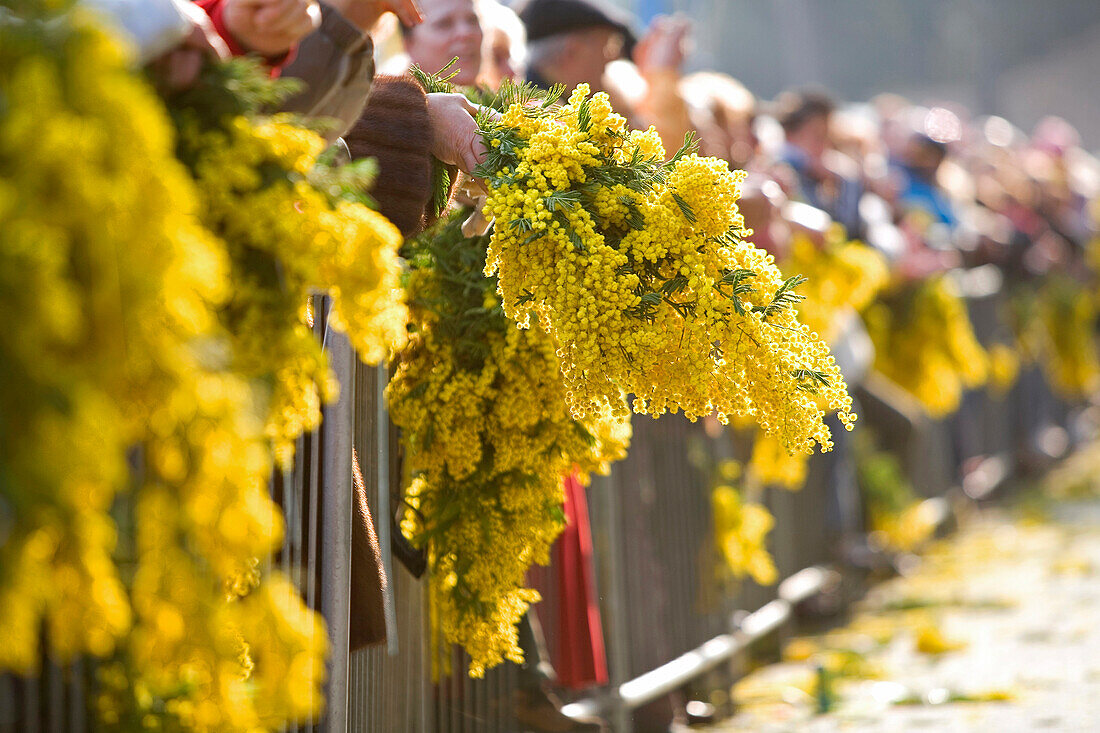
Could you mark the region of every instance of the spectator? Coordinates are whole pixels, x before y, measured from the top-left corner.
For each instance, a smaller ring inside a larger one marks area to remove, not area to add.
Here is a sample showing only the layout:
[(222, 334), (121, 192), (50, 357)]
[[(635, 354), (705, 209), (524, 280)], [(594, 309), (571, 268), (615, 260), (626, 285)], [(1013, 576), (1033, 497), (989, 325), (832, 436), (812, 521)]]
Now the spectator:
[(795, 197), (827, 212), (834, 220), (845, 227), (850, 237), (862, 237), (862, 224), (859, 209), (862, 187), (858, 179), (835, 170), (826, 164), (826, 153), (829, 148), (831, 119), (835, 106), (832, 100), (822, 92), (802, 91), (783, 94), (777, 102), (778, 118), (786, 138), (780, 153), (780, 161), (794, 170), (798, 189), (792, 193)]
[(691, 24), (684, 16), (657, 16), (633, 51), (634, 62), (644, 82), (644, 93), (636, 106), (636, 112), (645, 125), (653, 125), (660, 135), (670, 155), (681, 145), (687, 133), (694, 129), (685, 100), (680, 94), (679, 83), (688, 49)]
[(223, 60), (229, 57), (229, 49), (218, 34), (208, 16), (197, 6), (186, 0), (86, 0), (84, 4), (97, 10), (135, 43), (137, 51), (137, 62), (141, 65), (151, 64), (156, 77), (170, 89), (179, 89), (191, 86), (196, 80), (206, 59)]
[[(459, 94), (428, 94), (410, 77), (374, 76), (373, 44), (368, 32), (384, 13), (392, 12), (408, 27), (420, 22), (421, 13), (416, 0), (333, 0), (322, 6), (323, 19), (319, 28), (302, 42), (297, 58), (287, 67), (287, 74), (304, 80), (306, 89), (286, 102), (286, 109), (314, 117), (328, 117), (336, 123), (329, 131), (329, 142), (343, 135), (351, 158), (372, 158), (378, 162), (379, 174), (371, 193), (381, 212), (407, 236), (415, 234), (433, 218), (427, 208), (433, 192), (431, 186), (432, 156), (468, 173), (477, 165), (483, 152), (473, 115), (473, 107)], [(353, 457), (354, 481), (349, 640), (352, 650), (382, 641), (387, 635), (383, 605), (387, 585), (374, 525), (357, 457)], [(409, 559), (410, 566), (424, 561), (400, 545), (394, 553)]]
[(332, 0), (321, 5), (322, 20), (319, 28), (303, 40), (297, 56), (285, 69), (284, 75), (301, 79), (304, 83), (304, 89), (286, 102), (282, 109), (315, 118), (324, 117), (335, 121), (326, 136), (330, 143), (348, 131), (363, 112), (375, 73), (373, 54), (374, 48), (369, 31), (385, 13), (392, 12), (405, 24), (412, 26), (419, 22), (422, 16), (416, 0)]
[(196, 4), (210, 16), (214, 27), (225, 42), (233, 55), (258, 54), (271, 69), (272, 76), (278, 76), (282, 68), (292, 58), (298, 42), (318, 27), (322, 18), (316, 0), (196, 0)]
[(949, 198), (937, 182), (936, 177), (941, 165), (947, 157), (947, 145), (936, 141), (922, 133), (914, 133), (903, 151), (903, 159), (896, 167), (900, 182), (897, 203), (900, 209), (919, 209), (936, 221), (953, 229), (958, 223)]
[(680, 83), (680, 94), (687, 102), (694, 127), (700, 135), (701, 153), (725, 159), (736, 169), (748, 169), (758, 151), (759, 142), (754, 129), (756, 118), (756, 100), (753, 94), (737, 80), (725, 74), (707, 71), (694, 73), (683, 78)]
[(604, 90), (604, 74), (608, 64), (632, 49), (636, 39), (630, 28), (631, 20), (627, 14), (601, 0), (530, 0), (518, 6), (518, 13), (527, 30), (528, 44), (528, 80), (544, 88), (560, 83), (571, 89), (582, 83), (588, 83), (593, 91)]
[(481, 69), (483, 33), (476, 0), (434, 0), (425, 7), (423, 23), (413, 26), (403, 24), (402, 28), (405, 48), (411, 63), (419, 65), (425, 72), (434, 73), (441, 70), (457, 57), (458, 61), (448, 72), (458, 72), (451, 80), (456, 86), (469, 86), (475, 83)]
[(505, 78), (515, 81), (524, 79), (526, 74), (526, 31), (522, 22), (512, 9), (495, 0), (480, 0), (480, 7), (484, 37), (482, 55), (481, 82), (493, 90), (498, 89)]

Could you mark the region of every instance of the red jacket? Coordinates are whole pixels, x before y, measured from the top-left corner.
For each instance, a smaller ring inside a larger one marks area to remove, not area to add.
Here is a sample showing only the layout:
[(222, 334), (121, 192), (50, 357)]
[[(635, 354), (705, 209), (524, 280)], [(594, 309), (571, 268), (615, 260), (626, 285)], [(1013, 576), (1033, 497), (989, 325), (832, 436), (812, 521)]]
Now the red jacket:
[[(233, 56), (242, 56), (251, 52), (244, 47), (233, 36), (225, 24), (224, 17), (225, 0), (195, 0), (196, 4), (208, 14), (216, 31), (225, 42)], [(293, 47), (285, 53), (278, 56), (264, 58), (266, 65), (270, 67), (272, 77), (278, 77), (282, 70), (294, 57), (296, 47)]]

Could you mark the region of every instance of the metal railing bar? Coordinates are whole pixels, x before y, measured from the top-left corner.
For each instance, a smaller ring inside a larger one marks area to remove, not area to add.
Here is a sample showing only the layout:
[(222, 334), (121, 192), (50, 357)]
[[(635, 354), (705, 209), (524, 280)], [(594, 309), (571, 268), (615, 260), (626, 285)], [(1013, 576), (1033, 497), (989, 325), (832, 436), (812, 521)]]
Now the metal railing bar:
[(322, 508), (321, 569), (324, 577), (321, 586), (321, 611), (325, 618), (331, 642), (326, 690), (326, 712), (321, 726), (329, 733), (346, 733), (347, 729), (351, 562), (352, 482), (352, 408), (355, 394), (353, 378), (355, 355), (346, 337), (327, 327), (324, 339), (332, 367), (341, 385), (341, 393), (336, 403), (326, 409), (321, 427)]
[(43, 667), (45, 674), (46, 709), (45, 713), (47, 728), (54, 733), (63, 733), (63, 714), (65, 702), (64, 685), (60, 667), (54, 660), (48, 658)]
[(24, 688), (25, 692), (23, 721), (26, 733), (38, 733), (40, 729), (40, 687), (41, 681), (39, 677), (25, 680)]
[[(625, 572), (626, 568), (623, 541), (622, 514), (619, 499), (620, 482), (613, 472), (609, 477), (596, 480), (595, 485), (601, 494), (607, 535), (609, 583), (607, 608), (610, 624), (608, 656), (610, 681), (613, 686), (625, 680), (629, 672), (629, 637), (627, 611), (625, 600), (627, 592)], [(628, 733), (631, 727), (628, 711), (617, 703), (612, 722), (617, 731)]]
[(601, 714), (606, 710), (609, 703), (618, 704), (628, 709), (634, 709), (686, 684), (691, 680), (719, 665), (778, 628), (789, 619), (795, 605), (819, 592), (829, 584), (835, 576), (834, 572), (822, 567), (816, 566), (801, 570), (780, 583), (777, 598), (745, 617), (735, 631), (712, 638), (696, 648), (653, 670), (621, 684), (612, 695), (602, 698), (589, 698), (564, 706), (562, 712), (569, 717), (576, 718)]
[(399, 636), (397, 632), (396, 612), (392, 580), (394, 572), (392, 556), (391, 537), (390, 467), (389, 422), (384, 393), (389, 377), (388, 367), (380, 364), (374, 371), (374, 439), (376, 443), (376, 470), (377, 494), (375, 516), (375, 523), (385, 577), (391, 581), (383, 596), (383, 607), (385, 624), (388, 631), (386, 641), (387, 654), (392, 657), (399, 654)]

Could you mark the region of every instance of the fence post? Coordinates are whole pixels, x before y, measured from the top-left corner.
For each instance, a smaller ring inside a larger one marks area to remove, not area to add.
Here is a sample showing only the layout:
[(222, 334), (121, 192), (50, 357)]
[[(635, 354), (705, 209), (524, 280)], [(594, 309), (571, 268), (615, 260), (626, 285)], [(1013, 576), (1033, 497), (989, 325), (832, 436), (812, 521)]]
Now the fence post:
[[(374, 397), (374, 434), (376, 445), (375, 468), (378, 491), (376, 501), (375, 521), (384, 572), (392, 584), (394, 576), (391, 542), (391, 477), (389, 442), (390, 435), (389, 422), (384, 393), (389, 377), (388, 367), (383, 364), (376, 367), (373, 381)], [(384, 611), (387, 634), (387, 654), (395, 657), (399, 652), (394, 591), (392, 587), (384, 596)]]
[(625, 568), (623, 557), (622, 519), (619, 506), (620, 493), (617, 487), (621, 481), (618, 473), (613, 471), (609, 477), (594, 477), (592, 495), (598, 497), (605, 510), (603, 513), (606, 533), (608, 554), (607, 563), (608, 574), (607, 591), (608, 597), (606, 607), (609, 618), (605, 622), (605, 627), (609, 627), (607, 637), (607, 651), (609, 666), (609, 688), (612, 692), (609, 701), (609, 720), (615, 733), (630, 733), (632, 729), (631, 712), (618, 693), (620, 685), (630, 679), (628, 622), (626, 609)]
[(321, 611), (327, 623), (331, 643), (327, 677), (325, 714), (320, 727), (325, 733), (347, 733), (350, 606), (352, 494), (352, 407), (354, 403), (354, 382), (355, 354), (345, 336), (326, 327), (325, 344), (331, 366), (340, 384), (340, 394), (337, 402), (325, 409), (321, 429), (321, 514), (320, 521), (321, 559), (320, 565)]

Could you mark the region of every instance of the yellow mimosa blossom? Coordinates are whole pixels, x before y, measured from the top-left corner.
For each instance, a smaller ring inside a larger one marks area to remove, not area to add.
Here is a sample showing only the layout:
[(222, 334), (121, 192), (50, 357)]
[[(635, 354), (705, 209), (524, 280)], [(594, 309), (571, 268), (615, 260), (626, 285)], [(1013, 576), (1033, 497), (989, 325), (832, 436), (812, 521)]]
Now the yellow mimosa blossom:
[(914, 396), (932, 417), (943, 417), (958, 409), (964, 390), (983, 386), (989, 377), (989, 357), (975, 336), (965, 304), (946, 276), (937, 276), (897, 293), (869, 307), (864, 315), (868, 331), (875, 346), (875, 368)]
[(515, 626), (539, 594), (525, 587), (525, 576), (532, 563), (547, 564), (551, 545), (564, 525), (562, 479), (573, 470), (607, 472), (609, 463), (624, 456), (630, 436), (630, 421), (609, 412), (576, 420), (570, 413), (553, 340), (538, 329), (519, 330), (504, 315), (495, 296), (496, 281), (481, 274), (488, 237), (466, 238), (461, 233), (462, 212), (410, 244), (409, 298), (415, 331), (398, 357), (396, 372), (386, 391), (391, 417), (402, 430), (410, 479), (406, 492), (407, 511), (402, 527), (408, 538), (427, 548), (430, 570), (431, 620), (440, 659), (454, 642), (463, 646), (471, 658), (470, 675), (477, 677), (504, 660), (523, 661)]
[(665, 162), (665, 150), (655, 130), (628, 132), (624, 119), (612, 112), (606, 93), (591, 94), (582, 83), (562, 107), (515, 102), (496, 120), (483, 121), (483, 136), (491, 151), (484, 167), (490, 192), (483, 213), (497, 222), (487, 252), (485, 274), (497, 276), (503, 312), (522, 327), (541, 330), (554, 340), (571, 413), (578, 418), (625, 410), (619, 395), (633, 394), (632, 410), (655, 416), (680, 410), (691, 419), (715, 413), (721, 421), (740, 416), (750, 418), (792, 452), (811, 453), (816, 442), (826, 451), (833, 445), (822, 417), (835, 410), (847, 427), (854, 421), (844, 381), (821, 336), (799, 321), (793, 309), (797, 278), (784, 280), (770, 255), (750, 245), (737, 204), (744, 173), (730, 171), (724, 161), (698, 156), (686, 148)]
[(736, 578), (751, 577), (760, 585), (770, 585), (776, 582), (779, 574), (766, 547), (766, 539), (774, 524), (774, 519), (765, 507), (757, 503), (744, 502), (736, 490), (726, 485), (718, 485), (712, 492), (715, 540), (729, 572)]

